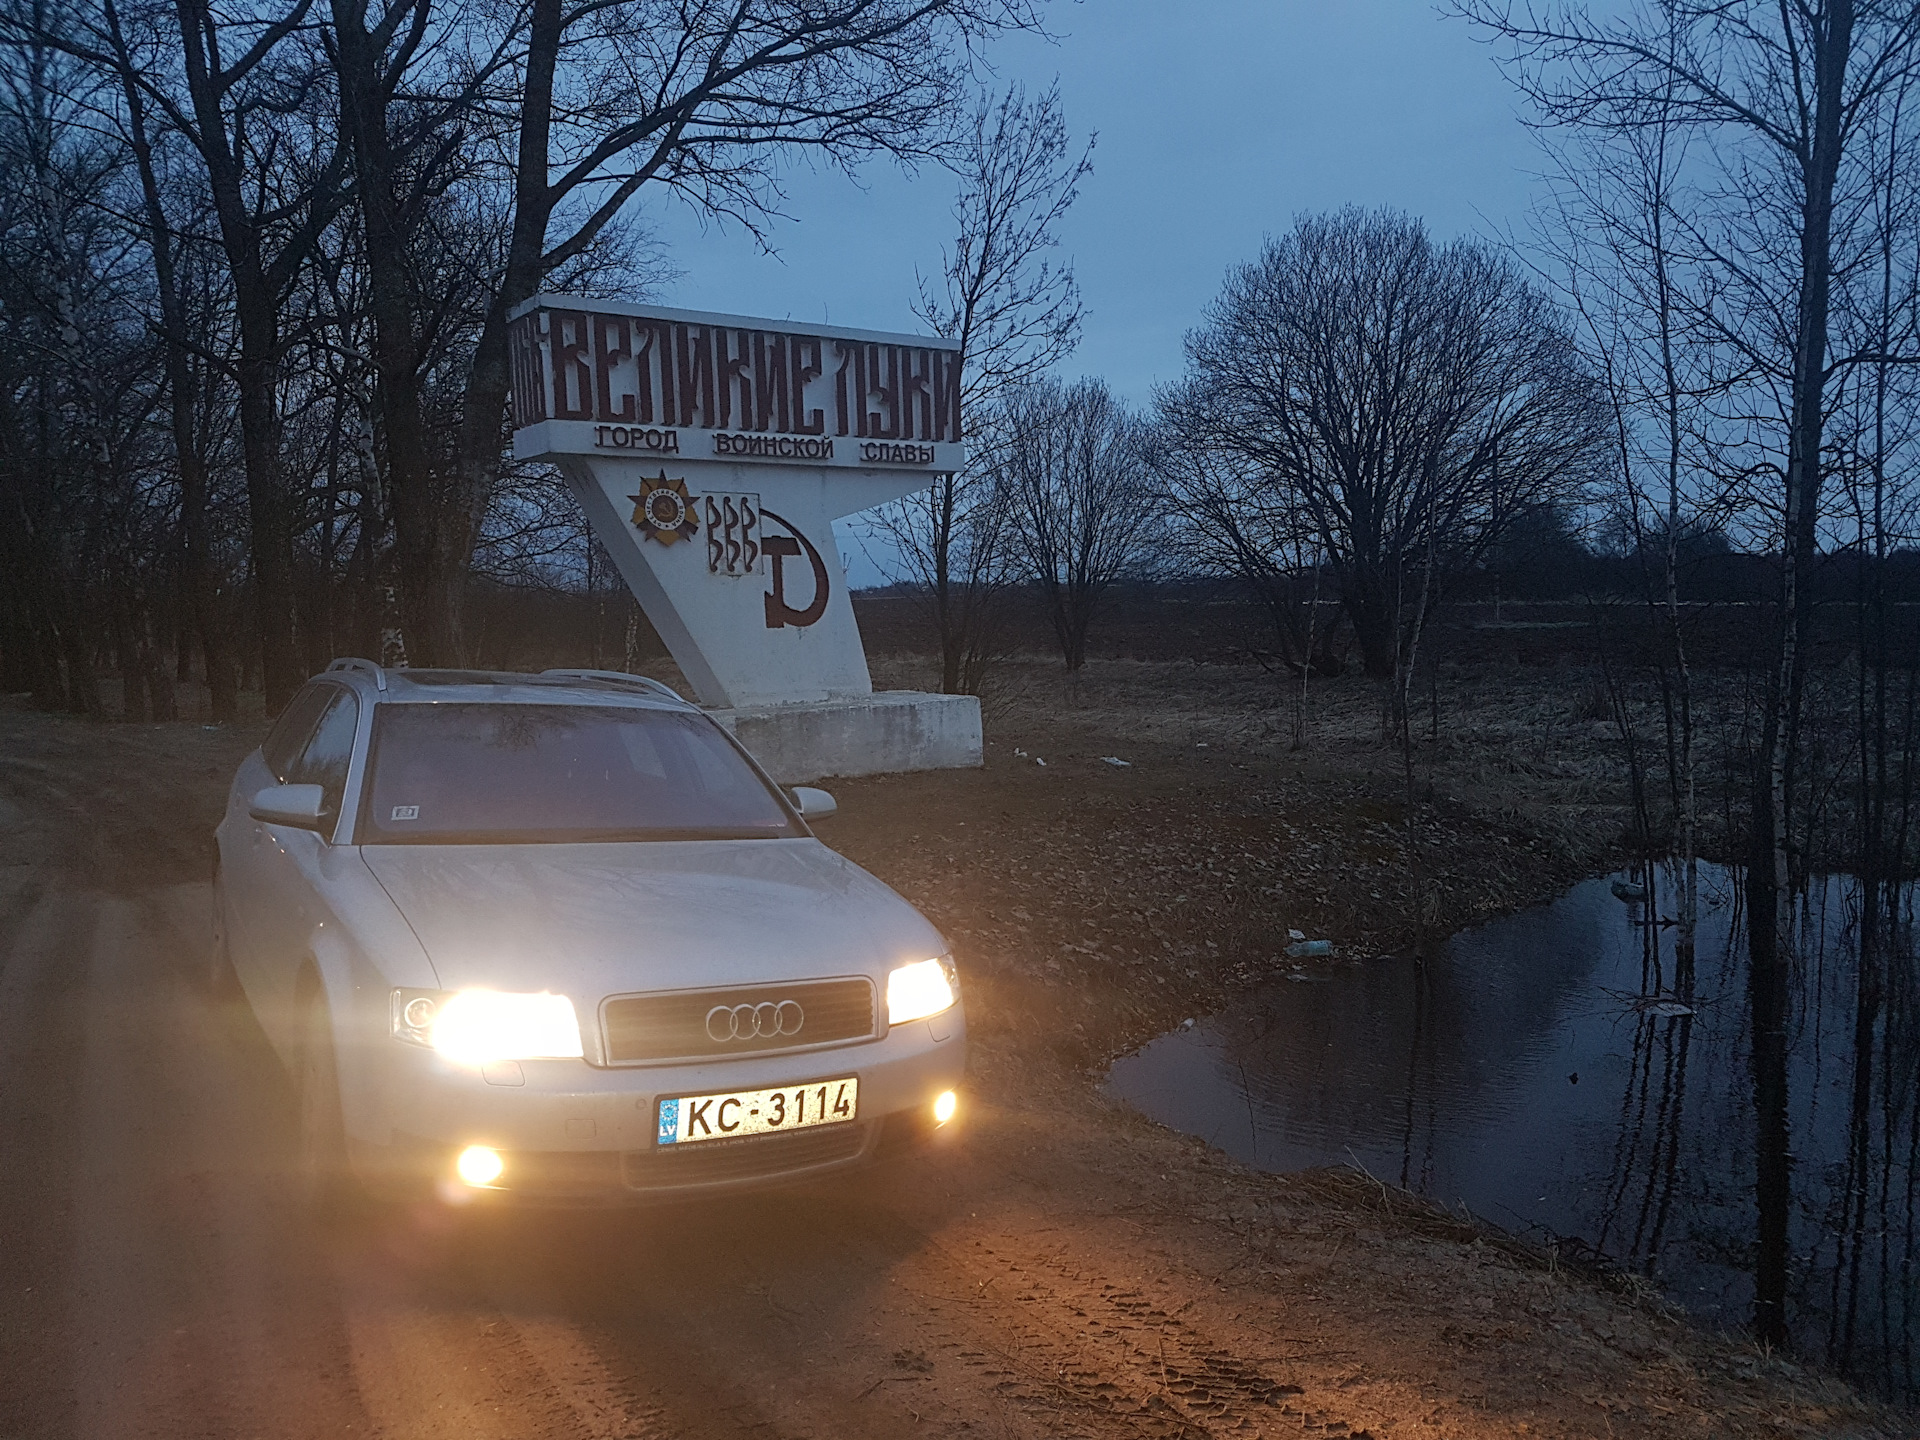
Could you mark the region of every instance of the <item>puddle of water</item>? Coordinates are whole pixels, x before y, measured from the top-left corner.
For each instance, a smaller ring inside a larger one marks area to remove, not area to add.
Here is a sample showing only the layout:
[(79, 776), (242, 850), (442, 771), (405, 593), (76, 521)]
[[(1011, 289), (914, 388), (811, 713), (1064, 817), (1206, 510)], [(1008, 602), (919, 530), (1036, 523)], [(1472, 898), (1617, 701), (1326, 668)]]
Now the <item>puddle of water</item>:
[[(1652, 906), (1617, 899), (1611, 876), (1583, 883), (1555, 902), (1453, 937), (1437, 956), (1330, 966), (1268, 986), (1231, 1011), (1160, 1038), (1112, 1065), (1107, 1087), (1146, 1114), (1269, 1171), (1348, 1164), (1520, 1233), (1574, 1240), (1653, 1277), (1691, 1311), (1738, 1326), (1750, 1317), (1755, 1239), (1754, 1132), (1746, 955), (1735, 876), (1702, 864), (1697, 959), (1690, 1003), (1674, 1000), (1673, 931), (1646, 920), (1675, 914), (1676, 872), (1657, 875)], [(1920, 1097), (1920, 1014), (1911, 943), (1912, 889), (1903, 898), (1905, 948), (1890, 969), (1882, 1022), (1872, 1027), (1872, 1100), (1864, 1131), (1852, 1125), (1858, 983), (1858, 886), (1837, 877), (1814, 885), (1800, 913), (1789, 1060), (1793, 1165), (1792, 1321), (1797, 1346), (1910, 1403), (1920, 1398), (1920, 1217), (1916, 1212), (1916, 1097)]]

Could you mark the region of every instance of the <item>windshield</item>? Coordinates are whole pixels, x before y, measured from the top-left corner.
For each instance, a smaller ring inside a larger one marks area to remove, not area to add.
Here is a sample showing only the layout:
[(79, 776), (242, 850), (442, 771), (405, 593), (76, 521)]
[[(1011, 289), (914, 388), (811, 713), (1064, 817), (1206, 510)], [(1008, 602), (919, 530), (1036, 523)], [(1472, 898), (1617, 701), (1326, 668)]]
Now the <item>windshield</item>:
[(376, 709), (368, 781), (359, 832), (361, 843), (508, 843), (789, 837), (806, 833), (715, 724), (702, 715), (647, 709), (563, 704), (384, 704)]

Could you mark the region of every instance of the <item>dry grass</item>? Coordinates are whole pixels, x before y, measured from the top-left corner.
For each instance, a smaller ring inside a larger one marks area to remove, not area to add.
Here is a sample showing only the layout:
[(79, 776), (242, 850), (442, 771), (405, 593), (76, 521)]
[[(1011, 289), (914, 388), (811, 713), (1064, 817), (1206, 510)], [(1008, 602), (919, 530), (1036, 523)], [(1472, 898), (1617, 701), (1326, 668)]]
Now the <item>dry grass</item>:
[[(984, 772), (834, 782), (846, 797), (831, 840), (922, 906), (946, 930), (966, 964), (999, 992), (988, 1015), (1054, 1014), (1057, 1057), (1083, 1067), (1297, 964), (1285, 955), (1291, 930), (1335, 942), (1335, 964), (1402, 952), (1493, 916), (1552, 897), (1574, 881), (1617, 862), (1630, 817), (1612, 729), (1575, 713), (1588, 674), (1579, 668), (1442, 673), (1437, 739), (1430, 710), (1415, 717), (1412, 826), (1401, 751), (1382, 737), (1380, 685), (1353, 675), (1310, 687), (1305, 743), (1295, 746), (1291, 688), (1251, 667), (1103, 660), (1070, 677), (1052, 662), (1006, 663), (983, 705), (988, 758)], [(916, 689), (932, 679), (923, 663), (891, 658), (874, 665), (877, 686)]]

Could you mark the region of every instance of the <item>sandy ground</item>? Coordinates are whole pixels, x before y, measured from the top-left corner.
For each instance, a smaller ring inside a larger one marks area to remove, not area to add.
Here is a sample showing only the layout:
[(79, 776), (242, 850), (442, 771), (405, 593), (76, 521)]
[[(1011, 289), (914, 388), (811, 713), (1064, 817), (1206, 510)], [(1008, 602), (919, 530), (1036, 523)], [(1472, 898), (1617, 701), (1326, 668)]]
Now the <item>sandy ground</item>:
[[(1903, 1435), (1914, 1430), (1788, 1362), (1689, 1327), (1631, 1288), (1601, 1283), (1354, 1175), (1259, 1176), (1102, 1100), (1092, 1078), (1114, 1049), (1271, 971), (1288, 925), (1334, 936), (1354, 954), (1407, 941), (1411, 882), (1395, 832), (1398, 771), (1364, 735), (1365, 696), (1330, 696), (1316, 746), (1290, 753), (1233, 676), (1136, 667), (1062, 688), (1039, 672), (996, 698), (985, 771), (836, 783), (844, 813), (822, 835), (888, 879), (948, 928), (962, 962), (977, 1041), (964, 1142), (908, 1165), (727, 1204), (610, 1215), (389, 1212), (321, 1228), (290, 1199), (291, 1089), (248, 1013), (205, 992), (207, 836), (232, 766), (258, 734), (179, 726), (94, 726), (0, 707), (0, 1437), (742, 1437), (1371, 1435), (1376, 1437)], [(1430, 766), (1427, 901), (1448, 922), (1535, 898), (1605, 848), (1605, 794), (1586, 791), (1577, 716), (1564, 759), (1552, 744), (1466, 746)], [(1481, 730), (1515, 704), (1490, 694)]]

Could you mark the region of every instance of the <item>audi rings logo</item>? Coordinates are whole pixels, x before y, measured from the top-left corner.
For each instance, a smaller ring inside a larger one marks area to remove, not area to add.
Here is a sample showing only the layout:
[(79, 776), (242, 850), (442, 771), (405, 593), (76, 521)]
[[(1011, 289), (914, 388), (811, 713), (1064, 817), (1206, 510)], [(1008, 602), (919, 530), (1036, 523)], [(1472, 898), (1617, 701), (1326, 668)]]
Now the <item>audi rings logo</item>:
[(798, 1035), (804, 1023), (804, 1011), (796, 1001), (786, 1001), (713, 1007), (706, 1015), (706, 1030), (711, 1040), (721, 1044), (743, 1040), (764, 1040)]

